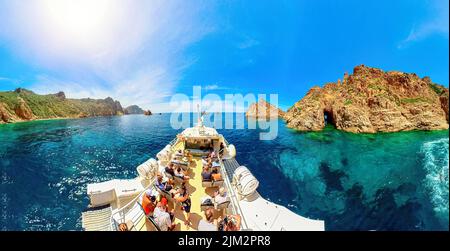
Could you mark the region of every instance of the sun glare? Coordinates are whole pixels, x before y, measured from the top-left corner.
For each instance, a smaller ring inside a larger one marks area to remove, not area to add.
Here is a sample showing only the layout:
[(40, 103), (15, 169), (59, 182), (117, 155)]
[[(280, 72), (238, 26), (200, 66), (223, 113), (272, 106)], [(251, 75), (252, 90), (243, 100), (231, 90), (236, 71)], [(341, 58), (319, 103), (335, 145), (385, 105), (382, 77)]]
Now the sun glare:
[(42, 6), (44, 9), (43, 17), (49, 26), (57, 36), (65, 36), (70, 39), (74, 39), (85, 44), (98, 42), (98, 37), (106, 31), (111, 26), (112, 18), (109, 1), (105, 0), (43, 0)]

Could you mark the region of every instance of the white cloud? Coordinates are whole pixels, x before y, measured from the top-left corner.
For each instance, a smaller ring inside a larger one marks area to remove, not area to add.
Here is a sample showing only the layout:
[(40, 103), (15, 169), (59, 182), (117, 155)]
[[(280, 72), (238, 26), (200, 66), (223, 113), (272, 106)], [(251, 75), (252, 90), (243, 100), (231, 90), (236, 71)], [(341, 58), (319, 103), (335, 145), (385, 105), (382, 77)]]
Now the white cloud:
[[(35, 82), (30, 89), (39, 94), (45, 94), (56, 93), (63, 90), (68, 98), (102, 98), (111, 97), (112, 92), (99, 87), (96, 83), (92, 83), (84, 81), (82, 83), (73, 81), (62, 80), (45, 75), (37, 75)], [(88, 86), (89, 88), (85, 87)]]
[(121, 101), (125, 105), (135, 104), (151, 109), (153, 104), (160, 103), (173, 93), (184, 69), (192, 63), (192, 59), (184, 57), (183, 50), (215, 29), (202, 13), (212, 7), (210, 2), (159, 1), (119, 0), (48, 0), (12, 1), (0, 0), (0, 41), (6, 41), (7, 46), (28, 63), (33, 65), (41, 71), (31, 89), (45, 94), (64, 90), (69, 97), (82, 97), (103, 98), (110, 96)]
[[(228, 102), (224, 100), (202, 100), (201, 106), (201, 110), (210, 113), (218, 113), (231, 112), (236, 111), (234, 112), (243, 113), (247, 111), (248, 105), (243, 104), (239, 103)], [(171, 113), (172, 112), (190, 113), (194, 113), (198, 112), (196, 104), (198, 104), (193, 100), (185, 100), (176, 103), (166, 102), (159, 103), (152, 106), (155, 112)]]
[(16, 86), (20, 85), (22, 82), (20, 80), (11, 78), (5, 77), (0, 76), (0, 82), (6, 82)]
[(399, 43), (398, 48), (403, 48), (410, 43), (421, 40), (431, 35), (438, 34), (445, 36), (448, 40), (449, 32), (449, 4), (448, 0), (431, 0), (430, 3), (430, 10), (431, 15), (426, 21), (415, 26), (410, 30), (408, 37)]
[(230, 90), (231, 88), (225, 86), (221, 86), (217, 84), (213, 84), (211, 85), (207, 85), (201, 88), (206, 91), (221, 90)]
[(202, 88), (205, 90), (215, 90), (219, 89), (219, 86), (215, 84), (213, 85), (208, 85)]
[(236, 90), (236, 88), (225, 85), (219, 83), (215, 83), (215, 84), (206, 85), (201, 87), (202, 89), (203, 90), (207, 92), (211, 91), (220, 90)]

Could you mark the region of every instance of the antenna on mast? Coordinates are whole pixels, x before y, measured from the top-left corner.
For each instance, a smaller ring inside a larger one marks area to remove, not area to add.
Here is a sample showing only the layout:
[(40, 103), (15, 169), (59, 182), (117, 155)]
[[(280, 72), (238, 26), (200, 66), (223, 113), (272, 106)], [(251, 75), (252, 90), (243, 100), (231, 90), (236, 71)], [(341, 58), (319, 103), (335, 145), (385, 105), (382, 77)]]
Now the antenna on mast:
[(197, 104), (198, 116), (198, 126), (203, 126), (203, 122), (202, 115), (200, 108), (200, 104)]

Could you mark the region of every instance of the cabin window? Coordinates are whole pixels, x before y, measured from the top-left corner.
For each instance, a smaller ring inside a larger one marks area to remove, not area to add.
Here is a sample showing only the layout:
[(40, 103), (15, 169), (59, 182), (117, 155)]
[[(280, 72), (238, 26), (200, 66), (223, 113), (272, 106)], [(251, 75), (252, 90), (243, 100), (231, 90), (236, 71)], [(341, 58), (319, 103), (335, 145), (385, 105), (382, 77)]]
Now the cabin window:
[(213, 149), (214, 144), (214, 140), (208, 139), (195, 139), (193, 140), (188, 140), (185, 147), (188, 149), (196, 149), (205, 150), (209, 150)]

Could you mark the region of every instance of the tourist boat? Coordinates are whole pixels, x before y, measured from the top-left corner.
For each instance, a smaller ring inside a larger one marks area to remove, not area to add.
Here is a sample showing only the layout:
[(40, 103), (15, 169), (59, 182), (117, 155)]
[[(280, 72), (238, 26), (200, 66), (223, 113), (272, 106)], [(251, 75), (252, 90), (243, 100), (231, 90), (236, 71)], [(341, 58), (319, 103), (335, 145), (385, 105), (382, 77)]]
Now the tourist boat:
[[(247, 167), (239, 165), (235, 159), (236, 151), (234, 145), (228, 143), (224, 137), (213, 128), (204, 126), (200, 115), (200, 120), (196, 126), (184, 130), (169, 144), (156, 155), (157, 160), (152, 158), (137, 167), (137, 178), (126, 180), (116, 179), (104, 182), (87, 185), (87, 193), (90, 199), (90, 204), (87, 209), (82, 212), (82, 228), (87, 231), (118, 231), (120, 223), (126, 223), (128, 230), (145, 231), (159, 231), (158, 226), (152, 218), (146, 216), (141, 204), (142, 196), (149, 190), (167, 198), (169, 202), (169, 208), (175, 208), (175, 230), (197, 230), (199, 221), (203, 218), (205, 208), (212, 207), (219, 216), (230, 215), (239, 215), (241, 219), (240, 230), (271, 231), (294, 230), (321, 231), (325, 230), (324, 221), (309, 219), (296, 214), (285, 207), (266, 200), (257, 191), (259, 183)], [(185, 216), (180, 206), (168, 195), (155, 186), (157, 173), (168, 175), (164, 170), (166, 165), (173, 160), (175, 154), (187, 148), (192, 155), (191, 161), (187, 164), (189, 173), (191, 177), (187, 186), (191, 201), (191, 226), (184, 225)], [(202, 182), (202, 156), (206, 155), (213, 151), (218, 153), (218, 166), (223, 180), (218, 182)], [(220, 188), (224, 187), (227, 193), (227, 202), (220, 205), (205, 205), (201, 202)]]

